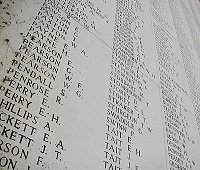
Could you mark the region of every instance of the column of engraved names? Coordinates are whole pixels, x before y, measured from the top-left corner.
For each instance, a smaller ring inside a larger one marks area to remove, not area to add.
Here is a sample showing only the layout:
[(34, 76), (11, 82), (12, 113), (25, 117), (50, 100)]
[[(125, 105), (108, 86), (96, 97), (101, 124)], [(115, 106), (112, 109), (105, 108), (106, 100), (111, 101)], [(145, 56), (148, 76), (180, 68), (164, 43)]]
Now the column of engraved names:
[[(198, 125), (200, 125), (199, 123), (199, 96), (199, 87), (200, 87), (198, 82), (196, 73), (197, 71), (197, 67), (193, 56), (195, 55), (195, 48), (192, 47), (192, 43), (189, 38), (190, 36), (186, 31), (185, 26), (186, 28), (186, 23), (183, 21), (186, 21), (182, 18), (181, 17), (181, 13), (179, 9), (178, 11), (178, 6), (179, 8), (181, 4), (179, 2), (169, 1), (170, 8), (172, 15), (175, 28), (179, 45), (180, 47), (182, 58), (184, 65), (185, 70), (189, 86), (194, 110), (196, 115), (195, 115), (197, 119)], [(199, 132), (200, 130), (200, 126), (199, 127)]]
[[(194, 18), (195, 15), (191, 15), (195, 13), (192, 12), (196, 9), (193, 9), (191, 3), (193, 3), (189, 1), (183, 2), (185, 1), (180, 1), (180, 4), (183, 10), (185, 18), (186, 18), (188, 29), (189, 27), (190, 33), (190, 34), (192, 38), (194, 44), (194, 48), (196, 52), (199, 62), (200, 60), (200, 47), (199, 49), (200, 43), (199, 38), (200, 33), (199, 30), (200, 30), (199, 24), (197, 18), (195, 21)], [(199, 91), (200, 87), (199, 83), (196, 83), (196, 87), (197, 89), (195, 90), (196, 95), (195, 98), (197, 98), (192, 100), (196, 101), (193, 103), (195, 104), (194, 106), (196, 114), (197, 120), (200, 121), (200, 108), (199, 97), (197, 96), (200, 96)], [(198, 27), (199, 29), (197, 29)]]
[[(11, 64), (4, 79), (4, 82), (1, 86), (1, 92), (3, 93), (0, 105), (2, 110), (1, 115), (2, 131), (0, 135), (7, 139), (5, 141), (1, 140), (2, 145), (8, 148), (2, 150), (7, 153), (11, 152), (11, 157), (9, 158), (5, 157), (3, 167), (12, 166), (12, 169), (18, 169), (17, 161), (10, 161), (16, 157), (27, 160), (32, 159), (31, 156), (30, 148), (37, 148), (36, 143), (38, 142), (40, 151), (34, 160), (36, 165), (44, 167), (45, 155), (53, 154), (55, 160), (60, 160), (61, 153), (64, 150), (63, 141), (59, 139), (56, 141), (51, 141), (51, 134), (53, 134), (52, 124), (59, 126), (59, 117), (57, 114), (49, 112), (50, 108), (48, 101), (50, 91), (53, 90), (53, 84), (55, 83), (62, 57), (61, 53), (57, 47), (59, 40), (65, 40), (69, 26), (69, 22), (62, 21), (61, 10), (64, 4), (61, 1), (53, 3), (50, 1), (46, 1), (41, 7), (30, 28), (27, 34), (23, 36), (23, 41)], [(41, 142), (35, 140), (38, 135), (41, 136)], [(16, 145), (18, 142), (20, 146), (14, 146), (10, 143), (14, 141)], [(19, 152), (13, 150), (14, 147), (19, 148)], [(39, 104), (38, 109), (34, 106)], [(28, 164), (28, 169), (32, 168)], [(53, 151), (48, 150), (52, 147)], [(40, 126), (37, 124), (43, 124)]]
[[(195, 116), (197, 121), (193, 123), (198, 125), (198, 129), (200, 132), (199, 115), (199, 85), (196, 72), (197, 72), (197, 68), (195, 60), (195, 46), (197, 45), (196, 42), (194, 47), (188, 33), (186, 29), (187, 25), (185, 21), (188, 18), (184, 18), (182, 11), (184, 12), (185, 10), (183, 4), (178, 1), (168, 1), (169, 3), (170, 8), (176, 33), (177, 34), (177, 38), (179, 45), (183, 62), (186, 75), (190, 91), (190, 95), (192, 100), (194, 112), (195, 112)], [(195, 168), (196, 162), (192, 160), (192, 168)], [(195, 141), (192, 140), (193, 145), (195, 145), (196, 141), (194, 140)], [(197, 159), (194, 156), (193, 158), (189, 158), (189, 160), (193, 159)], [(180, 10), (181, 4), (183, 8), (183, 10)], [(188, 149), (191, 147), (186, 145)], [(197, 53), (198, 55), (198, 50)]]
[[(188, 97), (187, 91), (181, 85), (178, 80), (179, 78), (179, 73), (177, 69), (179, 62), (177, 58), (176, 60), (174, 46), (172, 45), (175, 41), (175, 38), (173, 36), (172, 27), (170, 24), (169, 19), (164, 13), (162, 6), (167, 5), (155, 1), (151, 1), (151, 10), (153, 18), (153, 24), (155, 37), (155, 41), (158, 58), (160, 79), (160, 88), (163, 118), (165, 137), (166, 151), (166, 155), (168, 158), (168, 166), (172, 169), (181, 169), (194, 168), (195, 163), (187, 154), (189, 144), (193, 145), (194, 141), (192, 140), (187, 132), (188, 124), (184, 114), (183, 108), (180, 103), (182, 102), (182, 95), (185, 95), (185, 97)], [(167, 11), (167, 8), (164, 9)]]
[[(187, 77), (188, 82), (190, 90), (191, 96), (193, 103), (194, 110), (196, 114), (197, 118), (197, 122), (199, 122), (199, 116), (198, 118), (199, 112), (199, 104), (198, 100), (199, 88), (199, 84), (196, 78), (197, 77), (195, 72), (196, 72), (195, 64), (193, 59), (194, 58), (190, 57), (194, 55), (194, 50), (190, 41), (189, 40), (188, 35), (185, 30), (185, 25), (183, 20), (180, 16), (180, 14), (178, 10), (177, 9), (178, 3), (176, 2), (169, 2), (170, 7), (174, 23), (180, 48), (183, 61), (185, 70)], [(182, 21), (183, 22), (178, 22), (178, 20)]]
[[(83, 87), (82, 80), (75, 83), (75, 80), (72, 83), (73, 79), (78, 79), (77, 78), (74, 73), (80, 71), (79, 68), (74, 68), (73, 64), (72, 59), (70, 56), (75, 54), (76, 52), (76, 56), (80, 56), (89, 57), (88, 55), (88, 51), (84, 48), (84, 45), (79, 42), (82, 32), (82, 27), (96, 35), (97, 37), (102, 35), (100, 34), (104, 32), (105, 31), (101, 28), (102, 29), (98, 28), (103, 25), (105, 26), (105, 29), (109, 24), (109, 20), (106, 13), (98, 3), (88, 0), (78, 0), (80, 1), (73, 0), (69, 0), (65, 5), (65, 9), (62, 10), (67, 18), (76, 23), (72, 32), (70, 32), (71, 37), (70, 35), (67, 39), (62, 50), (62, 54), (66, 56), (66, 58), (69, 58), (66, 70), (65, 71), (63, 85), (60, 90), (60, 92), (57, 96), (57, 100), (59, 104), (63, 105), (67, 100), (68, 96), (72, 95), (73, 91), (74, 91), (73, 86), (74, 84), (76, 88), (75, 90), (76, 96), (77, 96), (81, 99), (83, 99), (82, 92), (83, 94)], [(106, 1), (103, 1), (103, 4), (106, 4)]]
[(164, 124), (166, 136), (166, 149), (169, 161), (170, 166), (171, 170), (172, 168), (177, 169), (181, 168), (184, 169), (190, 168), (194, 168), (195, 162), (188, 156), (187, 151), (189, 147), (188, 143), (193, 144), (194, 144), (194, 139), (193, 141), (187, 132), (188, 125), (187, 120), (184, 115), (184, 110), (183, 112), (184, 107), (181, 106), (177, 100), (177, 94), (174, 89), (174, 88), (178, 88), (172, 83), (174, 83), (172, 79), (162, 71), (160, 76), (161, 80), (161, 92), (162, 102), (164, 117)]
[[(114, 36), (113, 49), (111, 69), (110, 76), (109, 97), (107, 113), (107, 122), (106, 127), (107, 127), (105, 147), (104, 153), (105, 155), (105, 160), (103, 161), (105, 169), (133, 169), (131, 168), (139, 169), (139, 165), (135, 162), (132, 161), (134, 157), (142, 157), (142, 151), (137, 147), (139, 146), (134, 146), (134, 138), (147, 133), (151, 133), (152, 129), (148, 126), (146, 118), (144, 112), (144, 108), (148, 108), (149, 103), (145, 101), (144, 91), (147, 90), (146, 83), (147, 81), (143, 74), (140, 70), (140, 67), (134, 68), (134, 65), (137, 65), (138, 61), (141, 60), (141, 53), (144, 55), (138, 46), (133, 46), (135, 45), (134, 41), (137, 41), (137, 44), (142, 44), (140, 36), (134, 35), (138, 37), (134, 39), (131, 33), (131, 19), (139, 18), (135, 13), (131, 13), (133, 10), (131, 4), (135, 1), (117, 1), (116, 9)], [(136, 22), (137, 26), (139, 24)]]

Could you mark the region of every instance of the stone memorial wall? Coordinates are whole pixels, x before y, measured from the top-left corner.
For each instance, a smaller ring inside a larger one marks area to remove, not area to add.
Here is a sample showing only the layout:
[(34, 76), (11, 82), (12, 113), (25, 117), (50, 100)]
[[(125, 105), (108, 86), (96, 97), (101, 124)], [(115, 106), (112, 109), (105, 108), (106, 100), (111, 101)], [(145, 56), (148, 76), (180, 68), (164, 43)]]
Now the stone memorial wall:
[(200, 170), (200, 1), (195, 0), (43, 0), (0, 0), (0, 170), (7, 170), (129, 170)]

